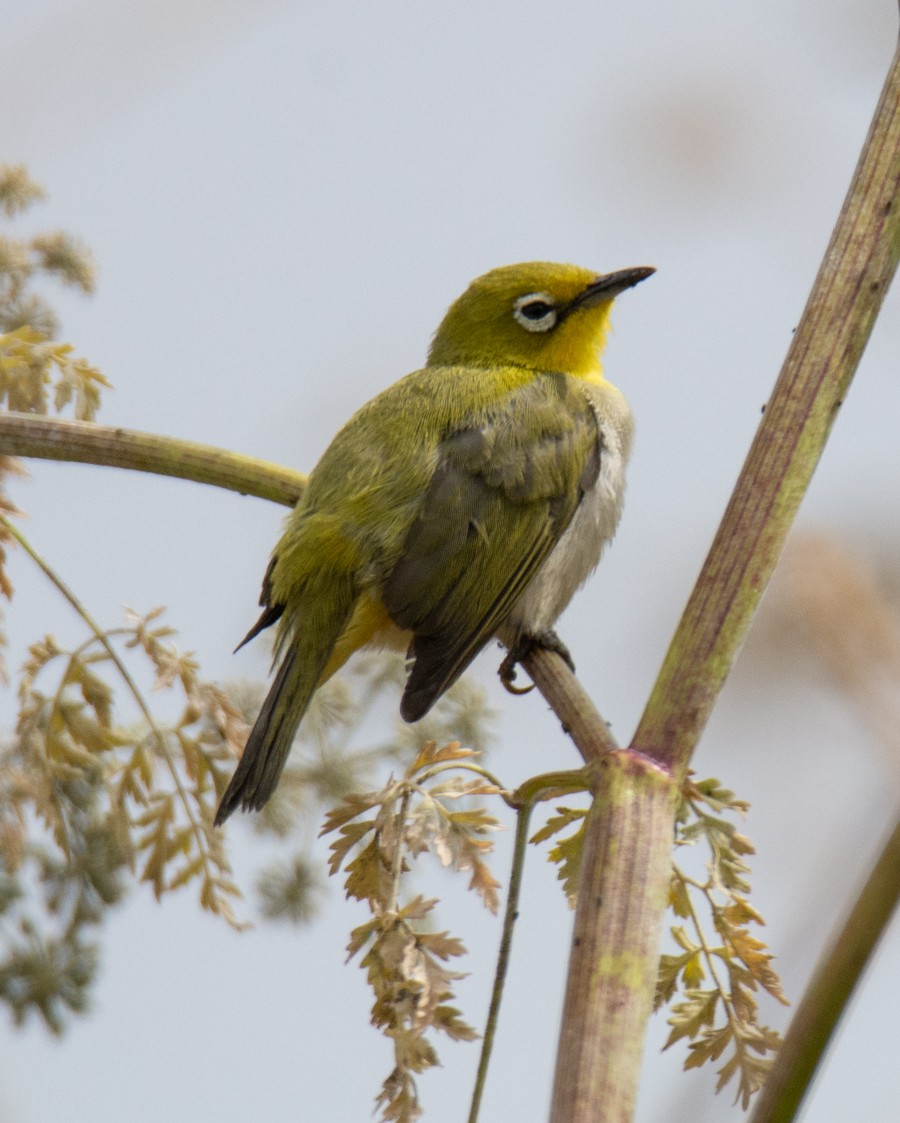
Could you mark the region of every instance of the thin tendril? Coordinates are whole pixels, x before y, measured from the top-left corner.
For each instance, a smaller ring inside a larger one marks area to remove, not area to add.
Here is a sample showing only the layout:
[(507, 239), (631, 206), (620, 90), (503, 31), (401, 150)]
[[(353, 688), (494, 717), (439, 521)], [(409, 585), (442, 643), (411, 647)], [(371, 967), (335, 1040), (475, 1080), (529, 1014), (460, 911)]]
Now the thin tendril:
[(15, 539), (81, 618), (107, 653), (139, 708), (150, 729), (173, 780), (177, 794), (182, 805), (208, 875), (210, 860), (204, 832), (196, 820), (191, 803), (163, 734), (156, 723), (137, 685), (109, 640), (108, 636), (99, 626), (82, 603), (62, 579), (38, 553), (16, 526), (0, 514), (0, 525)]

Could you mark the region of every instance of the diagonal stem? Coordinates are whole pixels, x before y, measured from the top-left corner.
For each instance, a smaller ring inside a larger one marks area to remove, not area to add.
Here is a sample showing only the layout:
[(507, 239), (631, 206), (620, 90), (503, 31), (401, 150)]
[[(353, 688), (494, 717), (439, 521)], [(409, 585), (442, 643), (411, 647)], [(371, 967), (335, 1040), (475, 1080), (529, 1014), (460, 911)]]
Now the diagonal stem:
[(821, 959), (791, 1022), (780, 1052), (752, 1117), (752, 1123), (788, 1123), (795, 1118), (843, 1013), (900, 900), (900, 824), (898, 820), (884, 846), (859, 896), (836, 937)]
[(757, 433), (708, 556), (677, 629), (632, 744), (683, 774), (753, 617), (857, 367), (900, 258), (900, 53), (898, 49), (844, 204), (807, 303)]
[[(642, 1041), (656, 981), (659, 937), (665, 909), (676, 792), (775, 565), (792, 522), (859, 361), (900, 256), (900, 55), (897, 51), (852, 182), (798, 328), (718, 532), (673, 639), (630, 749), (607, 753), (598, 764), (599, 790), (586, 826), (584, 858), (558, 1053), (551, 1120), (555, 1123), (628, 1123), (633, 1117)], [(565, 725), (569, 716), (556, 709)]]

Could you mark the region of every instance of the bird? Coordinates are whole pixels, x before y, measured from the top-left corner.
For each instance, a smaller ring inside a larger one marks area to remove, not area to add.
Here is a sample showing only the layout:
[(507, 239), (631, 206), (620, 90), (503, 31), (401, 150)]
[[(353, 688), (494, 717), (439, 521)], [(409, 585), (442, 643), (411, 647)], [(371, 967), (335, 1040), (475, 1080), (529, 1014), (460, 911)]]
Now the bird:
[(620, 519), (634, 421), (623, 394), (605, 379), (600, 361), (614, 298), (656, 272), (649, 266), (601, 274), (573, 265), (531, 262), (496, 268), (475, 280), (450, 307), (435, 333), (424, 367), (400, 379), (360, 408), (336, 435), (311, 473), (268, 564), (260, 598), (262, 614), (239, 646), (277, 624), (273, 663), (279, 667), (215, 817), (219, 826), (237, 809), (260, 810), (274, 792), (301, 721), (316, 690), (359, 648), (371, 646), (406, 651), (408, 671), (399, 713), (410, 724), (422, 718), (494, 637), (507, 649), (500, 676), (511, 687), (516, 665), (537, 645), (555, 649), (573, 664), (552, 626), (597, 564)]

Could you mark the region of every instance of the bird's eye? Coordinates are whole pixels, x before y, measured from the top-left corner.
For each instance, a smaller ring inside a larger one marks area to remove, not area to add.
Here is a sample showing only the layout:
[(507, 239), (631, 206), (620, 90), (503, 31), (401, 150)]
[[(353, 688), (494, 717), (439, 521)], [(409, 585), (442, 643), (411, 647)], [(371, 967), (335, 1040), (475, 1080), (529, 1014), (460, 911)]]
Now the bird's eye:
[(557, 312), (552, 298), (545, 293), (531, 293), (517, 299), (514, 305), (513, 312), (514, 317), (519, 324), (529, 332), (548, 332), (557, 324)]

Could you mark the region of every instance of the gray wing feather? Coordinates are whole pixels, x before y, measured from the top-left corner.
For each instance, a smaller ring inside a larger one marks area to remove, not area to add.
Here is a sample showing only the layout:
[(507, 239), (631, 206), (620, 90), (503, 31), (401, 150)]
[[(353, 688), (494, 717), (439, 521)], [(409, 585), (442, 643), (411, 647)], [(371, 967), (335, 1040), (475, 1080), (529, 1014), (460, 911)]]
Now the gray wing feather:
[(414, 661), (401, 706), (402, 717), (411, 721), (423, 716), (441, 693), (455, 681), (495, 633), (568, 526), (584, 494), (598, 478), (601, 451), (600, 434), (592, 408), (573, 380), (564, 375), (544, 375), (502, 400), (491, 414), (448, 435), (440, 445), (438, 465), (397, 563), (382, 585), (382, 599), (394, 623), (413, 632), (410, 653)]

